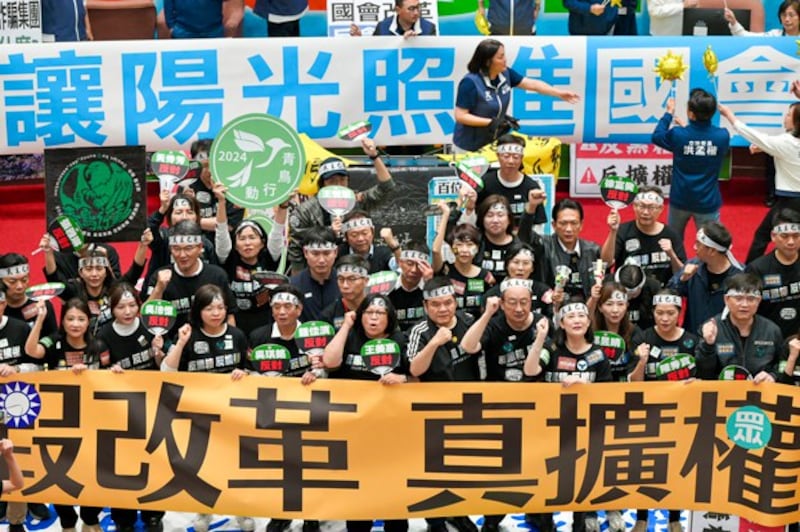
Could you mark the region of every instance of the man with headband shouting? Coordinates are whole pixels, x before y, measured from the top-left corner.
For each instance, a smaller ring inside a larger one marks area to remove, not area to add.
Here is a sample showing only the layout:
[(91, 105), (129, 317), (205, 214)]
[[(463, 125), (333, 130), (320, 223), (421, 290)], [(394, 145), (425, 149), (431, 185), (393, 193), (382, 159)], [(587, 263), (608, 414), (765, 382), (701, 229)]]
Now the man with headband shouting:
[(770, 254), (760, 257), (747, 265), (746, 270), (758, 276), (762, 283), (762, 299), (757, 313), (775, 322), (780, 328), (785, 339), (800, 332), (800, 274), (800, 213), (791, 209), (785, 208), (774, 213), (771, 235), (775, 248)]
[(664, 204), (663, 190), (656, 186), (642, 186), (633, 202), (634, 220), (620, 224), (618, 229), (611, 227), (612, 232), (616, 231), (614, 246), (614, 261), (618, 268), (630, 261), (641, 266), (648, 276), (655, 278), (662, 287), (668, 283), (673, 274), (682, 268), (687, 258), (682, 238), (673, 230), (659, 220)]
[(683, 326), (691, 331), (698, 331), (701, 323), (722, 311), (724, 305), (723, 294), (724, 281), (729, 277), (743, 271), (742, 265), (736, 260), (731, 251), (732, 239), (729, 231), (719, 222), (709, 222), (698, 230), (694, 246), (697, 257), (687, 262), (682, 269), (676, 272), (668, 285), (687, 299), (686, 310)]
[(755, 275), (748, 273), (739, 273), (726, 280), (725, 310), (703, 324), (701, 330), (702, 341), (698, 345), (695, 351), (698, 377), (711, 380), (717, 379), (723, 367), (730, 365), (737, 365), (746, 368), (753, 377), (755, 383), (776, 382), (779, 361), (783, 359), (783, 338), (777, 325), (768, 319), (756, 314), (761, 298), (761, 282)]

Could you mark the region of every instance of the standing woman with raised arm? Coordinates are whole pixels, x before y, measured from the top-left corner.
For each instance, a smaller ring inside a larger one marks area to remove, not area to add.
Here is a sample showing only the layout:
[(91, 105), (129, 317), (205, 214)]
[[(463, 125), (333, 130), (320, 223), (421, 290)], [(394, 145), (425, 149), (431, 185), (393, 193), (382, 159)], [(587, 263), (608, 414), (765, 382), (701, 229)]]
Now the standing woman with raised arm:
[(513, 118), (507, 116), (511, 88), (519, 88), (558, 98), (573, 104), (580, 100), (578, 94), (570, 91), (558, 89), (543, 81), (525, 77), (507, 66), (505, 49), (502, 43), (494, 39), (486, 39), (480, 42), (467, 66), (468, 72), (459, 82), (454, 115), (456, 123), (454, 133), (453, 143), (460, 151), (474, 151), (493, 141), (501, 135), (519, 126)]

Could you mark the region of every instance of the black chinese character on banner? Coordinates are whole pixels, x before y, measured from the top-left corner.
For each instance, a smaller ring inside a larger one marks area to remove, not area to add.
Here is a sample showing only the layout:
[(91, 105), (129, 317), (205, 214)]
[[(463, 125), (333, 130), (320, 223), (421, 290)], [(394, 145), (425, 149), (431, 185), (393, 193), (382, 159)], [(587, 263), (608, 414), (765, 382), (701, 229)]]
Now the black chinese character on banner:
[[(67, 475), (76, 461), (82, 439), (78, 437), (38, 437), (34, 436), (32, 440), (33, 444), (38, 446), (45, 474), (40, 480), (22, 491), (22, 495), (29, 495), (41, 492), (55, 485), (70, 496), (77, 498), (85, 487)], [(41, 384), (38, 391), (43, 395), (53, 393), (61, 396), (61, 410), (60, 417), (56, 419), (48, 419), (40, 418), (38, 422), (39, 428), (80, 428), (80, 387), (76, 385), (55, 385)], [(29, 472), (23, 471), (23, 476), (29, 476)], [(19, 453), (19, 449), (14, 450)]]
[(661, 187), (671, 186), (672, 175), (672, 171), (673, 167), (672, 164), (666, 164), (664, 165), (656, 165), (656, 166), (653, 172), (653, 185)]
[(116, 464), (125, 462), (118, 451), (117, 440), (139, 440), (144, 441), (146, 437), (147, 421), (146, 392), (94, 392), (95, 401), (124, 401), (127, 405), (126, 414), (127, 426), (125, 430), (97, 430), (97, 437), (97, 468), (97, 481), (100, 486), (106, 488), (128, 490), (141, 490), (147, 486), (149, 469), (149, 464), (140, 464), (138, 473), (131, 475), (121, 475), (116, 472)]
[(648, 185), (648, 169), (645, 165), (639, 164), (635, 166), (628, 164), (627, 176), (640, 186)]
[[(601, 504), (616, 500), (629, 494), (623, 486), (634, 486), (636, 491), (656, 501), (663, 499), (670, 491), (663, 486), (667, 484), (669, 449), (674, 448), (675, 442), (661, 441), (661, 428), (666, 424), (675, 422), (675, 417), (666, 415), (668, 411), (677, 410), (677, 403), (645, 403), (643, 392), (628, 392), (620, 404), (593, 403), (590, 407), (588, 428), (586, 418), (579, 418), (577, 413), (578, 395), (561, 395), (560, 417), (548, 419), (547, 425), (559, 427), (560, 455), (546, 460), (548, 473), (558, 472), (558, 490), (556, 498), (547, 500), (548, 504), (565, 504), (584, 501), (592, 491), (602, 470), (602, 485), (605, 489), (604, 493), (590, 500), (591, 504)], [(585, 454), (586, 460), (584, 476), (576, 498), (574, 494), (578, 462)], [(578, 429), (586, 426), (589, 435), (588, 450), (577, 448)]]
[(696, 425), (697, 427), (689, 452), (680, 472), (681, 476), (686, 477), (694, 470), (696, 470), (694, 500), (699, 503), (706, 503), (711, 501), (711, 488), (715, 463), (715, 451), (720, 454), (728, 448), (724, 442), (715, 436), (718, 424), (725, 423), (725, 418), (717, 414), (717, 400), (718, 396), (716, 392), (705, 392), (701, 395), (699, 416), (685, 418), (684, 425)]
[[(171, 468), (174, 476), (164, 486), (152, 493), (138, 498), (141, 503), (153, 502), (164, 499), (184, 491), (197, 501), (209, 507), (213, 507), (221, 491), (198, 476), (205, 459), (211, 434), (211, 424), (220, 421), (221, 416), (217, 414), (209, 414), (178, 410), (180, 401), (184, 387), (176, 384), (164, 382), (161, 387), (156, 417), (146, 451), (152, 454), (163, 442), (166, 446)], [(189, 436), (185, 451), (181, 452), (173, 432), (173, 421), (190, 420)]]
[[(248, 479), (230, 480), (228, 486), (232, 488), (251, 488), (256, 487), (279, 488), (283, 489), (283, 511), (303, 511), (303, 488), (358, 489), (359, 481), (311, 479), (305, 478), (304, 471), (309, 470), (344, 471), (348, 469), (348, 452), (347, 441), (305, 438), (303, 432), (328, 432), (330, 428), (330, 417), (332, 412), (357, 413), (357, 405), (348, 403), (332, 403), (330, 391), (312, 391), (309, 402), (278, 400), (276, 388), (258, 388), (257, 399), (232, 399), (230, 405), (236, 407), (255, 408), (256, 429), (280, 431), (281, 437), (258, 437), (240, 436), (240, 464), (243, 469), (277, 469), (281, 471), (281, 478), (276, 480)], [(309, 413), (308, 423), (278, 421), (278, 412), (288, 411)], [(282, 455), (281, 460), (268, 460), (260, 458), (259, 447), (265, 445), (280, 446)], [(310, 448), (324, 448), (327, 452), (327, 461), (314, 461), (304, 458), (304, 449)]]
[(761, 392), (749, 391), (744, 401), (731, 400), (726, 402), (727, 407), (755, 406), (766, 412), (774, 412), (771, 437), (764, 448), (758, 451), (734, 445), (718, 466), (719, 470), (730, 469), (729, 501), (770, 514), (784, 514), (797, 511), (799, 506), (796, 502), (796, 489), (798, 482), (797, 468), (800, 467), (800, 462), (780, 460), (780, 449), (795, 450), (800, 446), (799, 408), (793, 405), (793, 397), (788, 395), (779, 395), (775, 404), (763, 402)]
[[(485, 418), (484, 414), (489, 411), (510, 410), (535, 410), (535, 403), (483, 403), (483, 394), (463, 393), (462, 403), (412, 403), (412, 411), (454, 411), (462, 413), (460, 418), (430, 418), (425, 420), (425, 473), (449, 473), (446, 479), (408, 479), (407, 486), (418, 488), (438, 488), (442, 490), (435, 495), (412, 505), (408, 506), (409, 511), (416, 512), (443, 507), (466, 500), (449, 489), (466, 488), (515, 488), (521, 486), (537, 486), (538, 480), (531, 478), (506, 478), (522, 474), (522, 419), (505, 417), (499, 418)], [(521, 507), (529, 501), (534, 494), (523, 491), (486, 490), (481, 498)], [(478, 480), (461, 480), (452, 478), (453, 474), (482, 475), (488, 477)], [(488, 475), (496, 475), (501, 478), (494, 479)]]

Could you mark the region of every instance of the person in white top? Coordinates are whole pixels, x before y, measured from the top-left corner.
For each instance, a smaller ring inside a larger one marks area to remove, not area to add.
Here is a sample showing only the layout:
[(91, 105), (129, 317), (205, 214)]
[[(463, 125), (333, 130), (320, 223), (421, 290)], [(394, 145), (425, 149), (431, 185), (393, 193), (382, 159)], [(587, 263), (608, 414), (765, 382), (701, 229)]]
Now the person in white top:
[(797, 155), (800, 150), (800, 102), (795, 102), (789, 106), (783, 118), (784, 132), (777, 135), (767, 135), (752, 128), (737, 119), (733, 111), (723, 104), (719, 104), (720, 115), (729, 121), (740, 135), (751, 143), (751, 152), (762, 151), (774, 157), (776, 173), (776, 203), (767, 214), (756, 231), (747, 258), (748, 263), (763, 254), (770, 240), (771, 221), (775, 213), (783, 208), (800, 209), (800, 159)]
[(700, 0), (648, 0), (647, 5), (648, 13), (650, 17), (650, 34), (654, 36), (663, 36), (682, 35), (683, 12), (685, 8), (696, 8), (700, 7)]
[(797, 0), (785, 0), (779, 5), (778, 15), (782, 28), (776, 28), (763, 32), (751, 32), (746, 30), (737, 20), (734, 13), (726, 7), (724, 10), (724, 16), (729, 25), (732, 36), (796, 36), (800, 35), (800, 2)]

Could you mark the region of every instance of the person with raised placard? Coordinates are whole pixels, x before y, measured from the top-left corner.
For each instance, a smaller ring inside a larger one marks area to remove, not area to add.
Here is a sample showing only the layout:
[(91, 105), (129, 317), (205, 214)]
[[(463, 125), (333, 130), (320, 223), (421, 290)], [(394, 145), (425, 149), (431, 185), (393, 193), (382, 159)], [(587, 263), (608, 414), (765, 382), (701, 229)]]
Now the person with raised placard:
[(290, 279), (290, 283), (298, 288), (303, 293), (303, 310), (301, 321), (312, 321), (321, 319), (321, 312), (341, 296), (337, 282), (334, 266), (337, 255), (337, 245), (335, 235), (331, 229), (320, 225), (305, 233), (305, 239), (303, 243), (303, 252), (307, 266), (297, 273)]
[[(189, 323), (185, 323), (179, 328), (176, 341), (171, 347), (161, 363), (161, 370), (169, 372), (179, 371), (221, 373), (230, 373), (233, 380), (238, 380), (246, 376), (245, 367), (249, 347), (246, 335), (239, 329), (227, 323), (228, 309), (225, 294), (220, 286), (206, 283), (198, 288), (191, 306)], [(192, 520), (195, 532), (208, 532), (212, 518), (210, 514), (200, 513)], [(238, 524), (242, 532), (252, 532), (255, 528), (254, 520), (250, 517), (236, 516)]]
[(335, 264), (336, 280), (340, 295), (336, 300), (323, 309), (319, 319), (332, 324), (337, 331), (341, 328), (348, 312), (356, 310), (364, 299), (366, 295), (366, 287), (369, 276), (368, 264), (366, 260), (360, 256), (351, 254), (340, 257)]
[(682, 325), (691, 331), (699, 331), (701, 324), (716, 314), (721, 313), (725, 305), (724, 298), (724, 284), (728, 278), (743, 271), (743, 267), (732, 254), (732, 238), (728, 229), (718, 222), (710, 222), (701, 227), (697, 233), (694, 246), (696, 257), (687, 261), (683, 268), (676, 272), (667, 286), (674, 289), (682, 296), (686, 298), (686, 310)]
[[(172, 259), (168, 241), (170, 228), (183, 220), (190, 220), (199, 224), (199, 206), (195, 197), (182, 193), (171, 195), (169, 190), (161, 190), (159, 197), (160, 201), (159, 208), (149, 216), (147, 224), (151, 231), (153, 239), (150, 245), (151, 255), (146, 274), (147, 280), (157, 269), (172, 263)], [(214, 243), (204, 236), (202, 240), (203, 248), (202, 258), (205, 263), (217, 264), (217, 259), (214, 249)], [(163, 227), (165, 219), (167, 226)]]
[(198, 288), (209, 283), (221, 287), (229, 314), (228, 321), (232, 326), (235, 322), (236, 303), (225, 271), (219, 266), (204, 263), (200, 258), (203, 252), (202, 230), (195, 221), (185, 220), (170, 228), (169, 245), (171, 255), (174, 261), (172, 265), (162, 267), (151, 275), (143, 292), (147, 294), (147, 301), (159, 299), (170, 301), (177, 310), (177, 320), (171, 337), (183, 324), (187, 323), (192, 300)]
[[(30, 265), (27, 257), (17, 253), (8, 253), (0, 256), (0, 278), (5, 297), (5, 315), (27, 323), (29, 327), (32, 327), (38, 315), (36, 302), (25, 293), (30, 285)], [(55, 333), (58, 327), (56, 316), (52, 305), (48, 299), (45, 303), (48, 313), (42, 328), (42, 334), (47, 335)]]
[(395, 269), (391, 267), (394, 262), (395, 253), (400, 249), (389, 226), (381, 229), (381, 236), (389, 237), (390, 241), (386, 245), (374, 243), (375, 231), (373, 221), (365, 210), (355, 209), (343, 217), (341, 232), (344, 238), (344, 242), (339, 247), (338, 255), (357, 254), (367, 260), (370, 274)]
[(772, 252), (754, 260), (745, 267), (745, 271), (756, 274), (762, 281), (762, 299), (758, 312), (774, 322), (779, 326), (783, 335), (787, 338), (800, 330), (800, 286), (798, 282), (800, 278), (800, 212), (788, 208), (784, 208), (776, 211), (772, 219), (771, 239), (774, 245)]
[(664, 205), (663, 191), (658, 186), (641, 186), (633, 201), (634, 220), (620, 224), (615, 232), (614, 251), (614, 262), (619, 268), (631, 258), (644, 269), (648, 276), (655, 278), (662, 287), (667, 283), (675, 272), (682, 268), (686, 258), (683, 239), (668, 226), (658, 220)]
[(423, 290), (424, 282), (433, 277), (433, 270), (429, 261), (430, 251), (424, 242), (410, 240), (403, 245), (398, 262), (400, 273), (396, 286), (388, 295), (397, 311), (399, 326), (406, 333), (426, 315), (423, 304)]
[[(290, 228), (289, 259), (295, 274), (305, 267), (302, 244), (308, 231), (317, 226), (331, 227), (338, 233), (341, 221), (332, 217), (330, 213), (323, 209), (317, 197), (313, 196), (300, 203), (290, 214), (289, 220)], [(354, 208), (369, 212), (389, 199), (396, 186), (388, 169), (381, 158), (374, 141), (364, 137), (361, 141), (363, 151), (373, 162), (377, 183), (366, 190), (356, 193), (356, 203)], [(340, 186), (349, 187), (349, 172), (344, 162), (339, 157), (329, 157), (321, 162), (318, 168), (317, 182), (320, 189), (329, 186)]]
[[(217, 257), (225, 270), (230, 281), (230, 287), (236, 299), (238, 309), (237, 316), (237, 326), (248, 334), (258, 327), (268, 323), (270, 314), (266, 309), (270, 299), (269, 287), (259, 281), (259, 276), (267, 272), (279, 273), (279, 260), (284, 243), (283, 235), (287, 216), (287, 205), (283, 204), (274, 207), (273, 225), (268, 236), (256, 220), (246, 219), (240, 222), (234, 229), (232, 234), (227, 231), (227, 213), (223, 207), (217, 210), (216, 252)], [(215, 183), (214, 192), (219, 196), (219, 206), (225, 205), (224, 186)]]
[(757, 314), (758, 306), (761, 300), (762, 283), (760, 279), (752, 273), (738, 273), (725, 281), (724, 310), (702, 324), (700, 329), (702, 338), (695, 350), (698, 377), (704, 379), (717, 379), (725, 366), (734, 365), (743, 367), (753, 376), (754, 383), (775, 382), (777, 378), (779, 361), (785, 358), (783, 351), (783, 336), (778, 326), (769, 319)]
[[(565, 386), (602, 382), (611, 382), (613, 379), (611, 367), (601, 347), (594, 342), (595, 338), (592, 330), (589, 309), (579, 296), (567, 301), (558, 311), (558, 326), (551, 340), (547, 340), (550, 328), (548, 319), (539, 320), (536, 325), (537, 335), (529, 350), (523, 366), (524, 375), (528, 377), (537, 377), (545, 382), (561, 383)], [(583, 532), (600, 531), (596, 512), (573, 512), (573, 530)]]
[(667, 100), (665, 112), (652, 134), (652, 142), (658, 146), (673, 153), (672, 177), (670, 192), (670, 201), (667, 224), (681, 239), (685, 239), (685, 228), (690, 218), (694, 218), (697, 228), (710, 221), (719, 221), (722, 199), (718, 182), (721, 168), (730, 146), (730, 134), (726, 129), (713, 125), (711, 121), (717, 109), (716, 97), (703, 89), (693, 88), (690, 93), (687, 109), (688, 125), (671, 127), (674, 119), (675, 102), (673, 97)]
[[(631, 382), (666, 380), (686, 380), (692, 378), (696, 369), (693, 354), (699, 340), (695, 334), (677, 325), (683, 303), (681, 296), (671, 289), (662, 289), (651, 299), (655, 317), (655, 325), (645, 330), (633, 338), (636, 366), (629, 376)], [(636, 512), (636, 521), (631, 532), (648, 532), (649, 510), (639, 508)], [(668, 532), (682, 532), (681, 510), (668, 510)]]
[(633, 338), (641, 334), (639, 327), (630, 321), (628, 314), (628, 293), (624, 286), (614, 281), (595, 284), (592, 289), (592, 299), (596, 300), (592, 318), (593, 329), (598, 337), (600, 332), (611, 333), (623, 339), (623, 349), (603, 345), (604, 351), (611, 367), (613, 379), (615, 381), (627, 382), (637, 362), (632, 355)]
[(209, 156), (213, 139), (201, 139), (193, 142), (190, 148), (191, 157), (200, 163), (199, 178), (193, 181), (182, 189), (185, 194), (193, 195), (197, 202), (200, 227), (204, 230), (204, 236), (213, 242), (218, 223), (217, 213), (219, 209), (224, 209), (226, 214), (227, 230), (232, 231), (244, 218), (244, 209), (226, 201), (221, 200), (215, 189), (215, 184), (209, 168)]
[[(295, 339), (295, 333), (299, 325), (303, 307), (302, 293), (294, 286), (286, 283), (276, 286), (271, 292), (270, 305), (271, 323), (258, 327), (249, 334), (249, 343), (252, 348), (266, 344), (274, 344), (282, 346), (289, 352), (291, 363), (281, 374), (285, 376), (301, 377), (304, 383), (312, 383), (316, 378), (312, 371), (312, 364), (310, 358), (300, 350)], [(248, 356), (247, 365), (251, 373), (265, 374), (268, 372), (261, 368), (258, 361)]]
[(66, 286), (60, 296), (63, 301), (76, 297), (83, 299), (87, 302), (92, 313), (92, 330), (96, 330), (113, 319), (108, 302), (109, 289), (114, 281), (123, 281), (136, 284), (144, 271), (149, 245), (152, 241), (152, 231), (148, 228), (143, 231), (137, 246), (131, 266), (123, 276), (117, 278), (114, 274), (104, 248), (94, 248), (79, 259), (78, 278), (65, 278), (57, 268), (51, 242), (52, 237), (46, 232), (42, 237), (39, 244), (39, 249), (43, 251), (45, 262), (45, 274), (48, 282), (62, 282)]
[[(101, 327), (95, 337), (96, 349), (99, 354), (100, 367), (110, 369), (112, 373), (121, 374), (128, 370), (158, 370), (163, 356), (163, 338), (155, 335), (146, 328), (139, 317), (141, 301), (135, 287), (128, 282), (122, 281), (113, 285), (109, 291), (109, 304), (114, 320)], [(118, 508), (111, 507), (111, 517), (118, 532), (134, 532), (138, 511), (134, 509)], [(153, 532), (163, 529), (162, 520), (165, 512), (152, 510), (141, 510), (141, 518), (148, 532)]]

